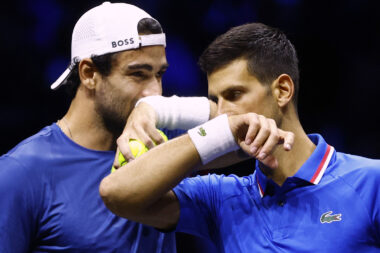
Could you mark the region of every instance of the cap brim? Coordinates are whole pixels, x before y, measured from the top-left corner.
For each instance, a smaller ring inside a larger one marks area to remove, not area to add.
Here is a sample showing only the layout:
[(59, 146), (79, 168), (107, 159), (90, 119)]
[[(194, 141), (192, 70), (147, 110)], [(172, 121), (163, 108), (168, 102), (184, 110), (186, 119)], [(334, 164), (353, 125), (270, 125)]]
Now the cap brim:
[(56, 81), (52, 84), (50, 88), (54, 90), (58, 89), (67, 78), (69, 75), (71, 71), (71, 69), (69, 68), (67, 68)]

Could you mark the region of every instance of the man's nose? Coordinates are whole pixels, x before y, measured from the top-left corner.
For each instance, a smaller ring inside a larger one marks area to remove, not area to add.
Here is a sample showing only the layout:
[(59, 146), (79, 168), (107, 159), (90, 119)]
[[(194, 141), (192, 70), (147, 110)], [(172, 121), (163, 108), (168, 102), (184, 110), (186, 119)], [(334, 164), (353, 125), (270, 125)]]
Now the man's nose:
[(145, 98), (145, 96), (162, 95), (162, 85), (161, 81), (156, 78), (153, 78), (153, 79), (147, 86), (143, 91), (143, 94), (142, 94)]

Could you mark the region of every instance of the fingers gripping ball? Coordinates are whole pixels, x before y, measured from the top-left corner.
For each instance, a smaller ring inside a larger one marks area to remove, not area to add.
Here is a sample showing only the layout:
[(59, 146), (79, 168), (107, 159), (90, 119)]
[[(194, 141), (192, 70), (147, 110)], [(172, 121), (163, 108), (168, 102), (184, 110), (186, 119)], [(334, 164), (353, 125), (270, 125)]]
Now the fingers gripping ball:
[[(132, 138), (129, 142), (129, 146), (131, 150), (132, 154), (135, 158), (138, 157), (144, 153), (148, 151), (148, 149), (141, 141), (133, 139)], [(118, 159), (120, 166), (122, 166), (126, 164), (127, 162), (121, 152), (119, 152)]]
[[(140, 140), (132, 139), (129, 142), (129, 146), (131, 150), (132, 154), (135, 158), (138, 157), (144, 153), (148, 151), (148, 149)], [(118, 159), (120, 166), (127, 164), (127, 162), (125, 159), (125, 158), (121, 152), (119, 152)], [(168, 142), (168, 138), (167, 137), (161, 130), (157, 129), (160, 134), (166, 143), (167, 140)], [(113, 168), (112, 166), (111, 173), (115, 171), (116, 170), (114, 166)]]

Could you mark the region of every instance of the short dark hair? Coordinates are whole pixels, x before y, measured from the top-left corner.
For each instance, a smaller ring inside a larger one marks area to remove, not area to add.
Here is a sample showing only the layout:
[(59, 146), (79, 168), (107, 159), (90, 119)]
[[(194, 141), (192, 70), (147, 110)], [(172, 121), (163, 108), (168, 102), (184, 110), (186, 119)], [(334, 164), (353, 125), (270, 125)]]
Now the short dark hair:
[(287, 38), (285, 34), (278, 29), (259, 23), (250, 23), (234, 27), (225, 33), (217, 37), (206, 49), (202, 54), (199, 60), (199, 65), (203, 71), (209, 74), (237, 59), (242, 58), (247, 60), (248, 71), (258, 79), (262, 84), (269, 84), (275, 80), (278, 76), (284, 73), (289, 75), (293, 80), (295, 87), (295, 93), (293, 99), (294, 103), (297, 103), (299, 80), (298, 60), (295, 48)]
[[(94, 55), (90, 57), (99, 72), (103, 77), (107, 77), (111, 72), (112, 68), (112, 64), (116, 59), (117, 55), (121, 52), (115, 52), (117, 53), (112, 53), (101, 55)], [(78, 73), (79, 60), (74, 62), (75, 64), (70, 74), (63, 84), (67, 93), (72, 100), (77, 92), (80, 82), (79, 71)], [(163, 32), (161, 25), (155, 20), (151, 18), (144, 18), (139, 21), (137, 29), (140, 35), (153, 34), (159, 34)]]

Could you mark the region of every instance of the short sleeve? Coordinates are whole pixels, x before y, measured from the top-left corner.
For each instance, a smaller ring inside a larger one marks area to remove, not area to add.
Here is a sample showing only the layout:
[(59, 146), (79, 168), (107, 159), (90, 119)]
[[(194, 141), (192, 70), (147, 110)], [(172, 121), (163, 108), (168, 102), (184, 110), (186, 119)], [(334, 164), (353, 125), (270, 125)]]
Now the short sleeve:
[(32, 179), (25, 170), (15, 159), (5, 156), (0, 157), (0, 208), (1, 212), (0, 219), (0, 252), (5, 253), (10, 252), (14, 253), (23, 252), (28, 252), (32, 241), (32, 237), (36, 228), (35, 215), (36, 207), (31, 204), (35, 202), (35, 188), (33, 188)]
[(216, 225), (218, 216), (218, 212), (221, 201), (219, 186), (219, 177), (216, 175), (210, 175), (206, 176), (198, 176), (185, 179), (176, 187), (173, 190), (177, 197), (180, 204), (180, 217), (175, 231), (187, 233), (202, 237), (209, 238), (213, 236), (217, 229)]

